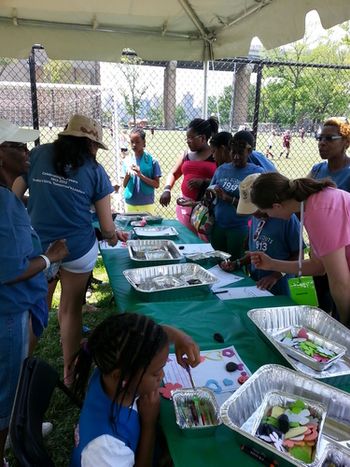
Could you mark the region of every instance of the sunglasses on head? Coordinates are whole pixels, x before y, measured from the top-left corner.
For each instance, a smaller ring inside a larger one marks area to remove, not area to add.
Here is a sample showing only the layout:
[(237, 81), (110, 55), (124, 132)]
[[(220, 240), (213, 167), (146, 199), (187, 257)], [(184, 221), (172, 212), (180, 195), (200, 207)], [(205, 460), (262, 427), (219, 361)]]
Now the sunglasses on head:
[(254, 233), (253, 237), (253, 241), (257, 241), (258, 240), (261, 233), (266, 223), (266, 220), (260, 220)]
[(0, 145), (0, 147), (5, 148), (9, 148), (21, 150), (28, 150), (27, 145), (26, 143), (14, 142), (5, 142)]
[(342, 139), (343, 137), (339, 135), (318, 135), (314, 138), (319, 142), (321, 141), (332, 142), (336, 140)]

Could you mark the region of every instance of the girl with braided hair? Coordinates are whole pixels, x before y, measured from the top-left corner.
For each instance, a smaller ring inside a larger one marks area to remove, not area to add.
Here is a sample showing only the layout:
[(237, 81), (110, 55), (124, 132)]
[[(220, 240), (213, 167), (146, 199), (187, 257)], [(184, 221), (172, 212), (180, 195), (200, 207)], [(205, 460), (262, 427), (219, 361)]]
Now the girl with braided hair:
[(92, 362), (96, 367), (91, 378), (75, 435), (75, 445), (70, 467), (114, 466), (123, 467), (147, 467), (152, 465), (154, 447), (156, 436), (156, 427), (160, 404), (159, 395), (159, 386), (164, 375), (163, 368), (167, 361), (169, 349), (169, 340), (173, 341), (179, 363), (183, 365), (188, 364), (193, 366), (199, 363), (199, 349), (189, 336), (174, 328), (158, 325), (151, 319), (141, 314), (125, 313), (110, 316), (97, 326), (88, 339), (86, 347), (79, 352), (75, 370), (74, 391), (78, 395), (83, 397)]
[(252, 209), (259, 209), (272, 217), (287, 219), (294, 213), (301, 213), (301, 219), (305, 208), (304, 221), (305, 227), (309, 237), (311, 248), (311, 259), (303, 260), (300, 269), (298, 261), (283, 261), (275, 260), (261, 252), (251, 253), (251, 261), (257, 268), (271, 270), (293, 274), (314, 275), (320, 275), (327, 273), (329, 281), (331, 294), (340, 316), (340, 322), (350, 327), (350, 194), (342, 190), (336, 189), (334, 184), (330, 179), (316, 180), (308, 178), (302, 178), (291, 180), (278, 173), (268, 173), (259, 175), (251, 187), (251, 200), (254, 205)]

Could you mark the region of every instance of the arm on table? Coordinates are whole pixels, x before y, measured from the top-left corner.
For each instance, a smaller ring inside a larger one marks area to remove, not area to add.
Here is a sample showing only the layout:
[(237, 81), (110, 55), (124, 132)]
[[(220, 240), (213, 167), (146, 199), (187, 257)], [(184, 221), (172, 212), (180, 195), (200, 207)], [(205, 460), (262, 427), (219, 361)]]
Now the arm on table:
[(178, 363), (185, 368), (188, 364), (192, 367), (197, 366), (200, 362), (200, 353), (198, 345), (194, 341), (189, 335), (178, 329), (167, 325), (162, 325), (167, 334), (169, 339), (175, 346), (175, 351)]
[(116, 230), (116, 228), (112, 218), (110, 200), (110, 195), (108, 195), (103, 198), (95, 202), (94, 207), (95, 205), (96, 212), (100, 225), (102, 236), (107, 240), (109, 245), (113, 246), (117, 244), (118, 240), (126, 241), (129, 235), (125, 232)]

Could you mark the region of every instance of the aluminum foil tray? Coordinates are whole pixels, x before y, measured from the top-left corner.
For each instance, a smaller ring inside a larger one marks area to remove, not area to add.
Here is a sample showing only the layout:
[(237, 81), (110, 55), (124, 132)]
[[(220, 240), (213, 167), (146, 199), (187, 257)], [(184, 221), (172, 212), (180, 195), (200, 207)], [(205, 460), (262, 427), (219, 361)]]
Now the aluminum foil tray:
[(180, 261), (183, 257), (176, 245), (173, 241), (167, 240), (128, 240), (127, 244), (130, 258), (134, 261), (144, 263), (146, 264), (152, 262), (158, 263), (167, 262), (175, 262)]
[(350, 452), (347, 450), (334, 444), (330, 443), (325, 450), (321, 460), (321, 467), (350, 467)]
[[(291, 327), (277, 334), (274, 337), (288, 355), (310, 367), (317, 371), (322, 371), (327, 369), (346, 353), (346, 348), (306, 328), (300, 327)], [(296, 341), (306, 341), (306, 340), (314, 344), (325, 351), (330, 353), (327, 361), (320, 361), (321, 359), (317, 360), (303, 352), (300, 348), (291, 345)], [(301, 332), (305, 331), (308, 339), (297, 337)], [(297, 338), (292, 340), (288, 336), (291, 334)]]
[(139, 221), (144, 217), (154, 217), (148, 212), (141, 212), (139, 213), (117, 213), (117, 214), (114, 220), (115, 222), (122, 223), (126, 225), (131, 222), (134, 221)]
[[(223, 404), (220, 409), (220, 416), (223, 423), (235, 432), (239, 442), (253, 447), (270, 458), (279, 457), (279, 465), (291, 465), (321, 467), (323, 455), (329, 443), (335, 444), (342, 443), (341, 449), (345, 449), (344, 444), (350, 441), (350, 394), (344, 392), (326, 384), (281, 366), (272, 364), (263, 366), (256, 372), (232, 395)], [(298, 398), (311, 400), (326, 407), (327, 412), (320, 440), (319, 449), (315, 461), (311, 464), (307, 464), (292, 458), (287, 454), (278, 451), (263, 441), (254, 436), (254, 428), (261, 414), (261, 407), (265, 399), (266, 394), (272, 391), (283, 392), (294, 396)], [(350, 449), (345, 451), (350, 457)]]
[(144, 238), (154, 238), (175, 237), (179, 235), (177, 230), (174, 227), (170, 226), (155, 226), (153, 227), (136, 227), (133, 229), (137, 237)]
[(202, 262), (211, 261), (218, 262), (227, 260), (232, 256), (228, 253), (226, 253), (222, 251), (216, 250), (213, 251), (196, 253), (185, 255), (187, 260), (189, 260), (195, 262)]
[[(320, 439), (326, 415), (326, 408), (323, 404), (304, 398), (301, 399), (305, 406), (305, 413), (307, 414), (306, 410), (310, 413), (305, 417), (300, 417), (300, 414), (295, 414), (290, 410), (286, 409), (300, 400), (298, 396), (292, 396), (281, 391), (272, 391), (267, 393), (260, 407), (256, 422), (252, 430), (252, 434), (259, 438), (259, 427), (263, 429), (264, 434), (266, 430), (265, 425), (261, 425), (262, 419), (267, 420), (270, 415), (273, 408), (284, 409), (287, 415), (293, 422), (298, 420), (303, 422), (299, 424), (298, 428), (307, 429), (301, 425), (306, 425), (306, 419), (307, 421), (316, 425), (318, 435), (311, 450), (311, 458), (309, 463), (312, 463), (319, 451)], [(282, 442), (284, 435), (280, 434), (276, 442), (278, 446), (279, 450), (286, 452), (293, 457), (291, 453), (288, 453), (288, 449)], [(270, 446), (273, 447), (270, 436), (266, 436)], [(291, 426), (289, 429), (293, 429)]]
[(177, 424), (186, 436), (194, 436), (207, 435), (211, 433), (222, 423), (219, 414), (219, 408), (213, 392), (206, 388), (198, 387), (200, 388), (179, 389), (172, 391), (172, 398), (174, 406)]
[(181, 263), (160, 266), (130, 269), (123, 271), (125, 277), (135, 290), (145, 293), (151, 293), (182, 289), (188, 289), (197, 288), (214, 284), (218, 280), (215, 276), (197, 264), (191, 263)]
[[(293, 368), (309, 376), (316, 378), (328, 378), (350, 374), (350, 330), (334, 319), (322, 310), (316, 307), (306, 306), (291, 306), (287, 307), (275, 307), (269, 308), (253, 309), (248, 312), (249, 317), (264, 335), (289, 363)], [(327, 340), (335, 342), (339, 345), (346, 348), (345, 354), (326, 369), (318, 371), (291, 357), (287, 354), (284, 347), (280, 345), (276, 339), (277, 335), (292, 327), (303, 327), (317, 334)]]

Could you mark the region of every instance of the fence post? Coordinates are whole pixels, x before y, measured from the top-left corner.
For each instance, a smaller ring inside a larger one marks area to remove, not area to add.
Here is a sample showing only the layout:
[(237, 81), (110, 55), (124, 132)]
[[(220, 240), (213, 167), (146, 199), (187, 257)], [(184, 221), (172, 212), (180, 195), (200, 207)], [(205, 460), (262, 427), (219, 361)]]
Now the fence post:
[(259, 119), (260, 100), (261, 94), (261, 89), (263, 70), (263, 63), (262, 61), (258, 63), (257, 68), (257, 78), (256, 82), (255, 99), (254, 111), (253, 120), (253, 128), (252, 130), (254, 137), (256, 143), (257, 138)]
[[(43, 49), (43, 47), (39, 45), (32, 45), (31, 52), (29, 58), (29, 74), (30, 78), (31, 100), (32, 113), (33, 129), (39, 129), (39, 121), (38, 102), (37, 97), (36, 74), (35, 53), (35, 49)], [(40, 137), (35, 141), (35, 145), (40, 145)]]

